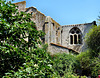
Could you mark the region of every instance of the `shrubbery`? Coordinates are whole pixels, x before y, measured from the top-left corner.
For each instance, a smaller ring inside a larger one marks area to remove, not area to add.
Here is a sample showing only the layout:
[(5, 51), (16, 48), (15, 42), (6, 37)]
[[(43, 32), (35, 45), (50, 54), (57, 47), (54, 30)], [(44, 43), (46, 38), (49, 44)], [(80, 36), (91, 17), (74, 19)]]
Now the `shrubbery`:
[[(87, 33), (85, 40), (86, 38), (86, 43), (88, 47), (88, 54), (85, 58), (86, 60), (82, 61), (85, 65), (87, 61), (87, 65), (85, 66), (90, 70), (87, 70), (91, 72), (90, 73), (93, 77), (97, 77), (99, 73), (98, 72), (100, 69), (100, 25), (96, 26), (93, 26), (92, 29), (91, 28), (88, 34)], [(86, 56), (87, 52), (84, 53)], [(100, 21), (100, 16), (98, 20)], [(83, 58), (83, 57), (84, 56), (80, 57)], [(87, 59), (87, 58), (88, 58), (89, 59)], [(81, 61), (81, 60), (80, 59), (80, 61)], [(87, 67), (87, 66), (88, 66), (89, 67)], [(85, 67), (84, 66), (84, 68), (85, 68)]]
[(89, 32), (86, 36), (86, 41), (88, 48), (92, 50), (93, 52), (94, 50), (94, 53), (92, 52), (94, 56), (98, 56), (98, 54), (100, 51), (100, 26), (93, 26), (92, 29), (91, 28)]
[(50, 55), (44, 50), (41, 48), (36, 48), (38, 49), (31, 51), (33, 52), (26, 53), (26, 56), (24, 56), (25, 60), (26, 58), (25, 63), (24, 62), (22, 67), (21, 65), (17, 72), (12, 70), (11, 72), (5, 74), (7, 75), (3, 77), (19, 78), (24, 78), (22, 77), (27, 78), (29, 77), (30, 78), (32, 77), (37, 78), (41, 77), (39, 78), (50, 78), (54, 76), (56, 76), (56, 72), (55, 74), (53, 67), (52, 69), (53, 62)]
[[(52, 57), (51, 57), (49, 53), (47, 53), (47, 45), (45, 45), (41, 48), (37, 47), (41, 42), (40, 43), (40, 38), (45, 35), (44, 34), (42, 31), (37, 31), (36, 28), (35, 24), (31, 21), (31, 15), (24, 12), (18, 12), (15, 5), (10, 2), (7, 2), (3, 0), (0, 0), (0, 77), (11, 78), (52, 78), (79, 78), (79, 77), (76, 72), (77, 68), (78, 69), (82, 70), (82, 75), (87, 75), (91, 74), (93, 76), (91, 77), (96, 77), (98, 74), (98, 70), (100, 70), (100, 44), (99, 46), (100, 40), (100, 26), (94, 26), (90, 31), (86, 38), (86, 42), (88, 46), (89, 50), (85, 51), (87, 52), (82, 52), (82, 53), (78, 55), (74, 55), (62, 53), (63, 54), (57, 54)], [(81, 78), (86, 78), (86, 76), (81, 76)], [(24, 40), (27, 39), (28, 39), (28, 41)], [(85, 73), (86, 72), (88, 73)]]
[(100, 70), (100, 58), (92, 56), (92, 50), (88, 50), (85, 52), (83, 52), (77, 56), (77, 60), (79, 61), (82, 72), (82, 75), (86, 75), (87, 76), (91, 75), (93, 77), (97, 77), (98, 75), (98, 70)]
[(61, 54), (57, 54), (53, 56), (54, 65), (53, 66), (54, 70), (56, 71), (58, 75), (62, 77), (67, 74), (76, 74), (74, 72), (76, 69), (76, 67), (78, 63), (74, 55), (63, 53)]

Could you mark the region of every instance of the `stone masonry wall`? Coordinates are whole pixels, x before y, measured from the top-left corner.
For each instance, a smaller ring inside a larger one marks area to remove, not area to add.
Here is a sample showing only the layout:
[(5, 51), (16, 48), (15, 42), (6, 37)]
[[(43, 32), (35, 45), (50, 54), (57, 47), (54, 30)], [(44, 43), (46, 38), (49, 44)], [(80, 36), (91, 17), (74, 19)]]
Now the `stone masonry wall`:
[(21, 1), (23, 2), (13, 3), (17, 6), (19, 7), (17, 9), (20, 11), (25, 11), (26, 9), (26, 1)]
[(54, 45), (50, 45), (48, 48), (48, 51), (52, 54), (62, 53), (66, 53), (69, 54), (69, 50), (66, 48), (65, 48), (58, 46)]
[[(92, 23), (85, 23), (87, 24), (82, 24), (70, 25), (62, 26), (62, 32), (61, 37), (62, 35), (62, 42), (61, 40), (62, 44), (61, 42), (62, 45), (75, 50), (79, 52), (80, 52), (84, 51), (86, 47), (84, 46), (86, 46), (85, 43), (84, 39), (86, 34), (87, 33), (88, 33), (91, 28), (91, 26), (94, 24)], [(82, 44), (70, 44), (70, 38), (69, 34), (70, 30), (74, 27), (75, 27), (79, 28), (82, 34)]]
[(43, 28), (45, 21), (46, 16), (40, 12), (35, 8), (34, 7), (30, 7), (28, 8), (27, 8), (26, 12), (31, 14), (32, 16), (31, 20), (36, 24), (37, 30), (43, 30)]
[(45, 20), (45, 34), (46, 32), (45, 39), (45, 43), (47, 43), (49, 45), (51, 43), (61, 44), (61, 26), (49, 16), (47, 16)]
[[(80, 24), (70, 25), (66, 25), (62, 26), (49, 16), (45, 16), (44, 14), (40, 12), (34, 7), (32, 7), (26, 8), (26, 1), (21, 1), (23, 2), (13, 3), (17, 6), (18, 6), (19, 13), (21, 11), (23, 11), (29, 13), (33, 16), (32, 17), (31, 19), (36, 25), (37, 30), (42, 30), (46, 34), (43, 41), (48, 44), (48, 48), (51, 53), (56, 53), (61, 52), (59, 53), (64, 52), (69, 53), (69, 49), (67, 49), (69, 48), (75, 50), (76, 51), (81, 52), (85, 50), (86, 49), (86, 45), (84, 39), (84, 38), (86, 34), (87, 33), (88, 33), (89, 29), (91, 29), (92, 24), (93, 26), (93, 22), (91, 23)], [(79, 30), (80, 28), (80, 30), (82, 34), (82, 44), (70, 44), (70, 38), (69, 33), (70, 31), (73, 27), (77, 27)], [(67, 47), (69, 47), (67, 48), (64, 48), (60, 46), (57, 46), (57, 45), (61, 45)], [(51, 43), (57, 44), (55, 47), (55, 45), (51, 45)]]

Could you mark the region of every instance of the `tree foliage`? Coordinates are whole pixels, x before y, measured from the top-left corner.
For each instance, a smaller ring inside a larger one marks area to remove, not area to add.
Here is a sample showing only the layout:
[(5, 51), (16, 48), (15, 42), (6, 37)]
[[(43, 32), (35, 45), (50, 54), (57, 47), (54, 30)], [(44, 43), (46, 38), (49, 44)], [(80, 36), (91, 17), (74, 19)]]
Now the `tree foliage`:
[[(98, 72), (100, 69), (100, 58), (98, 57), (93, 56), (93, 54), (92, 50), (88, 50), (85, 52), (83, 52), (77, 56), (77, 60), (78, 60), (80, 64), (79, 64), (81, 68), (82, 72), (82, 75), (86, 75), (87, 76), (91, 75), (93, 77), (97, 77), (99, 73)], [(100, 54), (99, 55), (100, 57)]]
[[(10, 2), (6, 2), (6, 0), (0, 0), (0, 77), (9, 78), (9, 77), (14, 78), (54, 78), (58, 77), (71, 78), (80, 78), (73, 72), (75, 71), (77, 67), (81, 67), (82, 70), (86, 70), (94, 76), (94, 77), (98, 75), (98, 70), (100, 70), (100, 57), (99, 59), (100, 53), (100, 44), (99, 46), (100, 40), (100, 26), (95, 26), (91, 29), (86, 38), (86, 42), (90, 50), (81, 54), (77, 56), (77, 60), (76, 57), (74, 55), (66, 54), (59, 54), (55, 55), (52, 59), (51, 57), (47, 52), (47, 45), (45, 45), (41, 48), (37, 47), (39, 46), (37, 45), (41, 43), (40, 38), (45, 35), (44, 34), (42, 31), (38, 31), (37, 32), (36, 27), (33, 21), (31, 21), (31, 14), (28, 14), (24, 12), (18, 12), (17, 7), (18, 6), (16, 6)], [(85, 76), (82, 78), (86, 78)], [(99, 57), (96, 57), (97, 56)]]
[(88, 48), (89, 48), (94, 51), (94, 55), (98, 55), (98, 54), (100, 51), (100, 26), (94, 26), (89, 32), (86, 37), (86, 41)]
[[(100, 25), (96, 26), (92, 26), (92, 27), (89, 31), (89, 33), (87, 33), (86, 38), (85, 36), (87, 47), (88, 45), (88, 50), (87, 51), (82, 53), (77, 56), (77, 58), (80, 62), (80, 66), (82, 70), (82, 74), (85, 75), (89, 76), (87, 75), (91, 74), (92, 77), (97, 77), (98, 75), (98, 70), (100, 70)], [(100, 19), (99, 20), (100, 22)]]
[(33, 21), (31, 21), (31, 14), (28, 14), (24, 12), (18, 12), (17, 7), (18, 6), (16, 6), (9, 1), (10, 2), (3, 1), (5, 0), (0, 0), (0, 77), (4, 75), (4, 73), (9, 72), (12, 70), (15, 71), (17, 71), (20, 66), (22, 66), (23, 63), (25, 63), (29, 56), (28, 54), (30, 53), (31, 49), (33, 49), (37, 48), (37, 45), (40, 44), (40, 37), (41, 37), (45, 34), (41, 31), (37, 31), (36, 28), (36, 27)]
[(21, 67), (17, 70), (19, 71), (16, 71), (12, 70), (11, 72), (5, 73), (7, 75), (3, 77), (9, 78), (7, 77), (16, 78), (51, 78), (57, 74), (55, 73), (53, 67), (52, 69), (53, 62), (51, 56), (42, 48), (38, 48), (34, 50), (33, 48), (32, 52), (26, 53), (26, 56), (24, 56), (26, 59), (24, 64), (23, 62), (23, 66), (19, 66)]
[(60, 77), (65, 76), (67, 73), (67, 75), (70, 74), (70, 75), (74, 74), (75, 68), (76, 70), (75, 66), (76, 67), (78, 63), (74, 55), (63, 53), (61, 54), (57, 54), (53, 57), (54, 63), (53, 67), (56, 72), (57, 72)]

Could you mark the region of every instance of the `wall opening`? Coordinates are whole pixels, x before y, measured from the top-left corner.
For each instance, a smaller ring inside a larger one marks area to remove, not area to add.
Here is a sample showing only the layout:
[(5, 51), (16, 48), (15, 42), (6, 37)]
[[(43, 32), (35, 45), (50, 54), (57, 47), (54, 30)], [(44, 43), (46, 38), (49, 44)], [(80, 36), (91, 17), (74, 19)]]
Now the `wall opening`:
[(70, 37), (69, 41), (70, 39), (70, 44), (82, 44), (82, 34), (79, 28), (75, 27), (71, 29), (69, 33), (70, 33), (69, 36), (70, 34), (69, 39)]
[(74, 44), (77, 44), (77, 35), (75, 33), (74, 38)]
[(74, 36), (70, 35), (70, 44), (73, 44), (73, 37)]

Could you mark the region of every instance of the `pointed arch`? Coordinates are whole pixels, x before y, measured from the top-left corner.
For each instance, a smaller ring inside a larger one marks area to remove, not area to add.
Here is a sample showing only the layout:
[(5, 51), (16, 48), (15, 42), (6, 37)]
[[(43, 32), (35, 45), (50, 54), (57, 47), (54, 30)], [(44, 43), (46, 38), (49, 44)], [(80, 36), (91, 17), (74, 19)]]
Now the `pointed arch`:
[(70, 44), (81, 44), (82, 42), (82, 35), (81, 30), (77, 27), (73, 27), (69, 32), (69, 36), (70, 40), (69, 38)]

